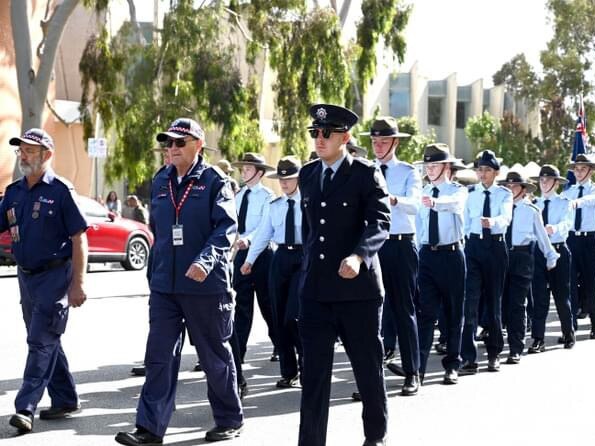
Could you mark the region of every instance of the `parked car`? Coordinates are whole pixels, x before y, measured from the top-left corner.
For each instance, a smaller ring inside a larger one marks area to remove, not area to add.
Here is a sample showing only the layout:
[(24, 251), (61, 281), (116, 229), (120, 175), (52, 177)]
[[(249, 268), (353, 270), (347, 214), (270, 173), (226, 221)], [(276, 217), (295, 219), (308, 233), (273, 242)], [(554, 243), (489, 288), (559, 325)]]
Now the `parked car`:
[[(150, 247), (152, 246), (154, 239), (150, 229), (147, 225), (128, 219), (120, 217), (111, 212), (92, 199), (79, 196), (79, 204), (89, 225), (87, 232), (89, 247), (89, 254), (88, 258), (90, 263), (120, 262), (123, 268), (127, 270), (140, 270), (147, 265)], [(11, 252), (11, 241), (9, 231), (5, 231), (0, 236), (0, 265), (14, 265), (15, 262)]]

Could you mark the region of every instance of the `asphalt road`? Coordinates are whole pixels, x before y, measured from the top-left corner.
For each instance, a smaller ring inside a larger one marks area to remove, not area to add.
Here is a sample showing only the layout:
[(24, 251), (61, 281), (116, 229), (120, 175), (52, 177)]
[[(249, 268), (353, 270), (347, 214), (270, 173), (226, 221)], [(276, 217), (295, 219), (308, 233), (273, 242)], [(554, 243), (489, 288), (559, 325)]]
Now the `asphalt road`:
[[(592, 426), (595, 397), (595, 341), (588, 340), (589, 324), (582, 320), (576, 347), (569, 352), (554, 344), (559, 332), (559, 323), (553, 319), (548, 325), (546, 354), (523, 356), (520, 365), (503, 365), (499, 373), (487, 373), (485, 351), (480, 374), (461, 378), (457, 386), (441, 386), (442, 371), (438, 356), (432, 355), (426, 382), (416, 397), (403, 397), (398, 395), (402, 380), (387, 373), (390, 418), (388, 444), (398, 446), (457, 445), (478, 444), (485, 446), (500, 444), (551, 445), (560, 444), (595, 445), (595, 431)], [(19, 386), (27, 351), (14, 270), (0, 267), (0, 445), (64, 446), (75, 445), (112, 445), (116, 431), (134, 429), (135, 410), (143, 379), (129, 376), (130, 367), (142, 361), (148, 326), (147, 287), (143, 272), (129, 272), (93, 267), (100, 270), (87, 275), (87, 288), (90, 298), (82, 308), (73, 310), (63, 342), (78, 388), (83, 410), (71, 419), (51, 422), (36, 419), (33, 433), (18, 437), (7, 422), (14, 410), (13, 401)], [(274, 385), (278, 377), (278, 365), (268, 361), (273, 348), (267, 340), (263, 321), (258, 317), (250, 342), (245, 369), (250, 392), (244, 401), (246, 424), (245, 433), (232, 444), (249, 446), (296, 445), (299, 420), (300, 389), (278, 390)], [(204, 432), (212, 426), (203, 372), (191, 372), (196, 358), (191, 346), (185, 345), (177, 394), (177, 406), (165, 438), (165, 444), (183, 446), (204, 444)], [(362, 445), (361, 403), (352, 403), (350, 396), (355, 386), (349, 362), (340, 347), (336, 352), (327, 445)], [(50, 406), (45, 396), (39, 408)]]

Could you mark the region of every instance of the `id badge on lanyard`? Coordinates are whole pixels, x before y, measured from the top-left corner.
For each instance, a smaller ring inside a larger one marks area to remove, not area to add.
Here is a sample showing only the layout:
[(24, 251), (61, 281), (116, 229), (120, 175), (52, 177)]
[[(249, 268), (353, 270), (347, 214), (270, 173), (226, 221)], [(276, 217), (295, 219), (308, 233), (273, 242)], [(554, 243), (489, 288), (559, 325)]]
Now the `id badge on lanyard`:
[(176, 220), (174, 225), (172, 225), (172, 242), (173, 246), (183, 246), (184, 242), (183, 225), (179, 223), (179, 216), (182, 208), (185, 202), (194, 183), (194, 180), (190, 181), (179, 203), (176, 204), (173, 192), (173, 188), (170, 179), (169, 186), (170, 194), (170, 198), (174, 207), (176, 215)]

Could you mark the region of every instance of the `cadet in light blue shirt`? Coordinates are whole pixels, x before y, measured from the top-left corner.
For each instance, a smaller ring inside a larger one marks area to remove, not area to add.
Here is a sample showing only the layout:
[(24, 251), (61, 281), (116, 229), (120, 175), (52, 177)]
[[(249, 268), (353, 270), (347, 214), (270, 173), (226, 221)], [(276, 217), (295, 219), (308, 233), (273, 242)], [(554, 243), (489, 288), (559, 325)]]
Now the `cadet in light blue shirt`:
[(519, 364), (524, 346), (524, 341), (526, 329), (526, 304), (533, 276), (534, 264), (533, 254), (536, 241), (539, 248), (540, 255), (545, 257), (547, 270), (554, 268), (559, 255), (554, 249), (547, 235), (539, 209), (526, 198), (526, 194), (534, 192), (536, 188), (534, 184), (529, 182), (519, 172), (509, 171), (505, 179), (498, 183), (511, 190), (514, 202), (513, 209), (513, 218), (507, 230), (506, 237), (506, 243), (509, 250), (509, 262), (507, 271), (503, 296), (503, 315), (507, 329), (509, 348), (508, 364)]
[(574, 162), (569, 165), (569, 169), (572, 169), (576, 178), (576, 183), (561, 194), (571, 200), (571, 204), (574, 210), (572, 217), (572, 225), (568, 239), (568, 246), (572, 255), (571, 272), (571, 299), (575, 330), (577, 325), (576, 318), (582, 318), (589, 314), (591, 319), (591, 339), (595, 339), (595, 228), (595, 187), (591, 180), (595, 164), (586, 154), (579, 154)]
[(418, 281), (419, 293), (420, 373), (423, 379), (433, 339), (434, 326), (442, 306), (444, 313), (447, 353), (442, 362), (445, 372), (443, 380), (444, 384), (456, 384), (458, 380), (458, 372), (461, 362), (460, 352), (465, 290), (465, 258), (462, 247), (463, 229), (463, 215), (467, 192), (466, 187), (450, 182), (452, 164), (458, 160), (450, 156), (450, 150), (446, 144), (432, 144), (425, 147), (423, 160), (427, 175), (431, 183), (423, 189), (420, 211), (416, 219), (418, 239), (421, 244)]
[(512, 217), (512, 193), (504, 187), (496, 185), (495, 180), (501, 166), (493, 151), (484, 150), (479, 157), (477, 171), (480, 182), (469, 195), (465, 210), (465, 233), (468, 238), (465, 248), (465, 254), (467, 265), (467, 277), (465, 303), (465, 325), (463, 331), (462, 348), (461, 352), (464, 362), (461, 374), (473, 374), (477, 372), (477, 349), (474, 339), (478, 323), (478, 313), (480, 296), (485, 300), (485, 328), (489, 334), (486, 344), (488, 356), (488, 370), (496, 372), (500, 368), (499, 358), (504, 342), (502, 332), (501, 307), (502, 294), (508, 258), (504, 235)]
[(252, 266), (259, 255), (273, 240), (278, 245), (271, 262), (269, 280), (273, 319), (276, 329), (276, 344), (279, 355), (281, 378), (277, 383), (277, 388), (289, 388), (298, 384), (298, 374), (302, 370), (301, 345), (299, 339), (297, 322), (298, 312), (298, 303), (297, 290), (303, 253), (301, 235), (302, 215), (300, 205), (301, 196), (298, 187), (298, 179), (300, 163), (295, 157), (289, 156), (281, 159), (278, 164), (277, 171), (268, 177), (278, 179), (284, 195), (273, 200), (269, 208), (256, 232), (241, 271), (243, 275), (250, 274)]
[[(241, 174), (244, 185), (235, 197), (238, 211), (238, 238), (235, 244), (237, 254), (234, 260), (233, 286), (236, 293), (236, 309), (234, 327), (239, 346), (240, 358), (243, 362), (252, 325), (255, 293), (262, 316), (268, 327), (268, 334), (275, 346), (274, 327), (272, 317), (272, 312), (268, 286), (268, 278), (272, 252), (270, 247), (265, 248), (254, 261), (250, 274), (246, 275), (241, 274), (240, 269), (246, 260), (249, 246), (252, 242), (259, 224), (268, 213), (269, 206), (274, 193), (260, 183), (265, 172), (276, 170), (267, 164), (263, 155), (255, 153), (245, 153), (240, 161), (234, 162), (232, 166), (241, 168)], [(273, 351), (272, 361), (278, 358)]]
[(575, 343), (575, 337), (570, 298), (570, 279), (571, 259), (570, 252), (566, 244), (569, 230), (572, 224), (572, 210), (570, 200), (556, 193), (558, 186), (568, 182), (565, 178), (561, 177), (557, 168), (551, 165), (543, 165), (538, 176), (531, 179), (538, 181), (542, 196), (536, 200), (536, 205), (541, 211), (545, 229), (555, 249), (560, 256), (554, 269), (548, 269), (541, 249), (536, 248), (535, 255), (535, 267), (532, 287), (534, 302), (532, 320), (532, 334), (533, 342), (527, 353), (539, 353), (545, 351), (545, 327), (550, 305), (550, 289), (553, 296), (561, 326), (564, 344), (565, 348), (572, 348)]

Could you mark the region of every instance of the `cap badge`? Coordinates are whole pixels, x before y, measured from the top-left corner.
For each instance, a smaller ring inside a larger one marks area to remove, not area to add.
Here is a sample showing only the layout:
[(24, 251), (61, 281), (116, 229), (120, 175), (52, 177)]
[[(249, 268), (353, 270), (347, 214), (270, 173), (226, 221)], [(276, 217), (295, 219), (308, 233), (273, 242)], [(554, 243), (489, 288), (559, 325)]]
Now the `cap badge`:
[(326, 109), (321, 107), (322, 108), (317, 109), (316, 113), (316, 117), (320, 120), (325, 120), (327, 117), (327, 113)]

